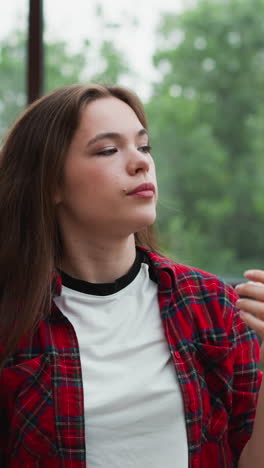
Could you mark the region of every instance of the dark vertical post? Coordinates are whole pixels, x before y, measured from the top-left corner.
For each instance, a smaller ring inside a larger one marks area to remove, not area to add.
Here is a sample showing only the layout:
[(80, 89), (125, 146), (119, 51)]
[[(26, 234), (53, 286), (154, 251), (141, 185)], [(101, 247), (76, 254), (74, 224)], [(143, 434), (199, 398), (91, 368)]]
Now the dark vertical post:
[(27, 61), (27, 98), (28, 104), (41, 96), (43, 89), (43, 4), (42, 0), (29, 0), (29, 30), (28, 34)]

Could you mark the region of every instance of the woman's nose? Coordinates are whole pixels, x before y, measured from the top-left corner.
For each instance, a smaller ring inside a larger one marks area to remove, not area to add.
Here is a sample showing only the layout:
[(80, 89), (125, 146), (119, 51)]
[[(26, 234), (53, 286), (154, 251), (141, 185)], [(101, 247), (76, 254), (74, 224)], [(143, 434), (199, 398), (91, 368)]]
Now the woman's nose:
[(140, 172), (140, 171), (144, 172), (148, 172), (150, 168), (149, 158), (149, 154), (140, 152), (139, 150), (132, 150), (129, 155), (128, 166), (128, 171), (130, 174), (134, 174)]

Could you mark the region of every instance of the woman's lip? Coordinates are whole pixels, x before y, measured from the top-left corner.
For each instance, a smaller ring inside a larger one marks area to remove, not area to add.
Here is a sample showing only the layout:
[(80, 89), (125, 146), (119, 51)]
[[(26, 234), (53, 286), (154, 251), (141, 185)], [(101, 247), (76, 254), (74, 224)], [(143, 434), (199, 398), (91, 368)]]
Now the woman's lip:
[(148, 192), (152, 192), (152, 196), (155, 192), (155, 186), (151, 183), (143, 183), (127, 194), (130, 195), (134, 195), (139, 193)]
[(139, 197), (144, 198), (152, 198), (154, 195), (154, 191), (152, 190), (143, 190), (135, 192), (128, 194), (131, 196)]

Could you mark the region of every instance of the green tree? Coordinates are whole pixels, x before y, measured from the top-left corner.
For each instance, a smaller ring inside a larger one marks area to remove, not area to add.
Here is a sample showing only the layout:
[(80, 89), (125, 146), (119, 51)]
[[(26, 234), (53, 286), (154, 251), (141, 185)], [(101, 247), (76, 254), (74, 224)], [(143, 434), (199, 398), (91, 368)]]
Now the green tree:
[[(161, 216), (165, 242), (167, 249), (176, 255), (181, 254), (193, 263), (220, 273), (236, 273), (246, 265), (261, 264), (264, 248), (262, 240), (262, 229), (264, 222), (262, 173), (263, 147), (261, 132), (264, 123), (262, 105), (264, 94), (264, 24), (262, 20), (264, 13), (264, 1), (230, 0), (225, 1), (209, 0), (199, 0), (195, 6), (178, 15), (167, 14), (162, 19), (159, 29), (159, 44), (153, 60), (162, 77), (154, 87), (148, 110), (152, 122), (154, 147), (159, 154), (158, 164), (161, 175), (161, 196), (170, 201), (177, 201), (177, 213), (166, 213)], [(178, 236), (178, 247), (172, 239), (175, 231)]]
[(26, 75), (25, 37), (19, 30), (1, 41), (0, 44), (0, 106), (0, 136), (3, 135), (10, 124), (25, 106), (26, 102), (26, 95), (25, 93), (26, 83), (25, 79)]
[[(66, 41), (59, 40), (45, 43), (44, 93), (62, 86), (82, 82), (92, 82), (97, 81), (111, 83), (120, 81), (123, 75), (129, 71), (128, 65), (120, 52), (112, 42), (108, 40), (103, 40), (99, 43), (98, 50), (95, 51), (93, 46), (89, 40), (84, 41), (78, 52), (71, 52)], [(25, 34), (19, 31), (15, 31), (0, 41), (0, 136), (4, 134), (11, 123), (26, 106), (26, 41)]]

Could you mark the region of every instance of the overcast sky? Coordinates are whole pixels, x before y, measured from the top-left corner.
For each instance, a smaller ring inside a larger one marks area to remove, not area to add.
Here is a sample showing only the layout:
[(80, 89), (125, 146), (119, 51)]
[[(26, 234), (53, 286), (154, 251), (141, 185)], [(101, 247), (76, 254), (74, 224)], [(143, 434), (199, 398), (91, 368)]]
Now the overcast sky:
[[(50, 39), (65, 39), (73, 50), (77, 50), (82, 40), (88, 38), (95, 42), (99, 35), (113, 39), (117, 45), (124, 53), (141, 82), (142, 89), (147, 88), (147, 84), (151, 79), (154, 71), (151, 65), (151, 55), (155, 47), (155, 39), (154, 34), (155, 28), (163, 11), (176, 12), (180, 11), (195, 0), (75, 0), (43, 0), (45, 20), (45, 38)], [(4, 36), (18, 26), (26, 27), (29, 0), (2, 0), (0, 37)], [(109, 30), (102, 30), (96, 21), (95, 12), (96, 5), (101, 5), (105, 17), (109, 23), (120, 23), (122, 27)], [(137, 19), (137, 27), (132, 23), (131, 18)], [(144, 89), (142, 94), (148, 93)]]

